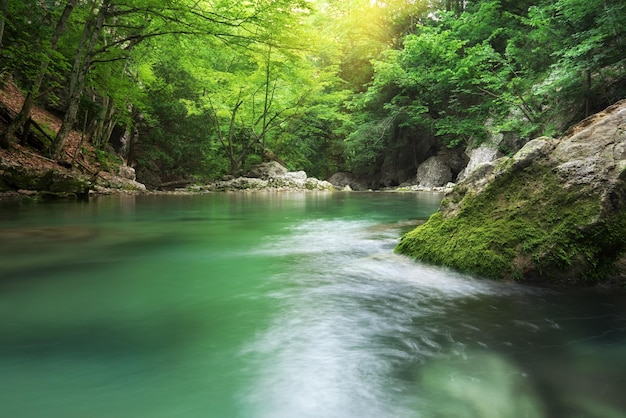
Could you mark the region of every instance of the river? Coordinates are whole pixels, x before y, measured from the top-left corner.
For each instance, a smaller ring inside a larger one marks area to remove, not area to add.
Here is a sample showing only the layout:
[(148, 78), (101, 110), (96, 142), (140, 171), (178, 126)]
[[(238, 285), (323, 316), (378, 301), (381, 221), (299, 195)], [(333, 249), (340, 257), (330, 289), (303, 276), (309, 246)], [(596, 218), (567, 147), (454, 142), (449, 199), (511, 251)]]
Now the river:
[(105, 196), (86, 203), (1, 203), (0, 213), (0, 417), (31, 418), (214, 418), (518, 418), (624, 418), (626, 414), (626, 292), (622, 290), (554, 290), (494, 282), (419, 263), (392, 253), (400, 234), (435, 211), (442, 196), (429, 193), (227, 193), (196, 196)]

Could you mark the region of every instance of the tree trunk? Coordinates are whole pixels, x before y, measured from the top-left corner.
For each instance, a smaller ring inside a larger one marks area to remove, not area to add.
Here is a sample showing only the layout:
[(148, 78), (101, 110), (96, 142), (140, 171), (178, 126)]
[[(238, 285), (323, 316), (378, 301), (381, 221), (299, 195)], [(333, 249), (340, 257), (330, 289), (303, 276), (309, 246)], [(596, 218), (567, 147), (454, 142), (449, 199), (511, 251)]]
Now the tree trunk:
[(90, 20), (86, 22), (75, 58), (70, 78), (68, 105), (63, 119), (61, 127), (55, 139), (53, 154), (53, 158), (58, 158), (61, 154), (67, 138), (75, 122), (80, 101), (85, 85), (85, 79), (91, 64), (89, 58), (95, 47), (97, 41), (102, 29), (110, 4), (110, 0), (104, 0), (99, 10), (95, 20)]
[[(7, 147), (11, 139), (17, 131), (24, 128), (24, 125), (29, 118), (34, 101), (38, 94), (47, 72), (48, 67), (50, 63), (52, 54), (56, 51), (58, 41), (60, 37), (65, 30), (71, 14), (78, 0), (69, 0), (66, 5), (60, 17), (50, 40), (50, 47), (49, 52), (40, 64), (37, 74), (27, 95), (20, 111), (7, 127), (0, 137), (0, 146)], [(0, 43), (2, 37), (0, 35)]]
[[(270, 87), (271, 65), (271, 55), (272, 49), (271, 44), (268, 48), (268, 52), (266, 65), (265, 84), (265, 92), (263, 114), (263, 128), (260, 140), (261, 144), (261, 149), (264, 150), (265, 148), (265, 137), (267, 122), (267, 116), (269, 111), (270, 103), (269, 95)], [(264, 153), (262, 151), (262, 158), (264, 159), (263, 155)]]
[[(227, 151), (230, 161), (231, 169), (231, 173), (233, 176), (237, 176), (239, 170), (240, 164), (242, 157), (238, 157), (236, 154), (235, 145), (236, 134), (235, 136), (236, 122), (236, 116), (239, 108), (243, 102), (242, 100), (239, 100), (233, 108), (229, 127), (228, 140), (228, 146)], [(245, 151), (241, 153), (245, 155)], [(241, 91), (240, 94), (241, 97)]]
[(589, 117), (591, 114), (591, 97), (592, 77), (591, 70), (587, 70), (586, 73), (585, 97), (585, 117)]
[(2, 49), (2, 45), (4, 29), (5, 25), (6, 17), (8, 13), (8, 7), (9, 5), (8, 0), (0, 0), (0, 50)]
[(111, 131), (110, 127), (115, 110), (113, 100), (107, 96), (102, 97), (102, 108), (99, 114), (92, 140), (94, 144), (97, 148), (102, 148), (109, 140)]

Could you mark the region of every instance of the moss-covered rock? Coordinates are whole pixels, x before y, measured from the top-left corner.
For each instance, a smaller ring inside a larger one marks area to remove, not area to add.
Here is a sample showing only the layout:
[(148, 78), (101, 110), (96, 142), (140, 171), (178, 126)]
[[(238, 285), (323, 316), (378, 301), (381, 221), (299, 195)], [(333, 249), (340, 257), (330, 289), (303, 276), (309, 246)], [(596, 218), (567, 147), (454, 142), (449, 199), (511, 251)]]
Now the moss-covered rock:
[(541, 138), (531, 141), (515, 155), (486, 165), (470, 175), (445, 196), (439, 211), (432, 216), (428, 222), (405, 235), (396, 250), (415, 258), (487, 277), (548, 284), (590, 285), (616, 278), (626, 284), (626, 272), (619, 261), (626, 248), (626, 100), (585, 121), (561, 139)]
[(44, 192), (51, 196), (87, 197), (90, 186), (89, 178), (83, 174), (78, 172), (70, 172), (60, 167), (57, 169), (46, 167), (25, 167), (9, 161), (0, 161), (0, 191), (22, 190), (40, 192)]

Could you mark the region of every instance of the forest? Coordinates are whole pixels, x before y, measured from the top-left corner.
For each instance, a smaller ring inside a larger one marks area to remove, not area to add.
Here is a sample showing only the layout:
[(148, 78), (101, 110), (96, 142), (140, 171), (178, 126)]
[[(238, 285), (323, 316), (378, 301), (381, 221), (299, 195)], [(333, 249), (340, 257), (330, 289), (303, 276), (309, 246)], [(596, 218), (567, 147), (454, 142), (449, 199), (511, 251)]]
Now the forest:
[[(499, 133), (510, 139), (499, 144), (504, 155), (525, 142), (540, 135), (558, 136), (573, 124), (626, 96), (626, 4), (621, 0), (285, 0), (0, 0), (0, 83), (15, 82), (27, 97), (20, 113), (0, 134), (0, 146), (5, 148), (16, 142), (35, 104), (63, 118), (62, 127), (40, 148), (50, 158), (59, 159), (69, 130), (80, 129), (103, 156), (115, 154), (137, 170), (138, 180), (152, 186), (182, 178), (200, 182), (245, 173), (251, 166), (265, 160), (276, 160), (288, 167), (323, 179), (341, 170), (366, 179), (373, 188), (401, 183), (411, 177), (420, 163), (442, 149), (468, 149)], [(395, 179), (381, 181), (381, 172), (391, 164), (402, 169)]]

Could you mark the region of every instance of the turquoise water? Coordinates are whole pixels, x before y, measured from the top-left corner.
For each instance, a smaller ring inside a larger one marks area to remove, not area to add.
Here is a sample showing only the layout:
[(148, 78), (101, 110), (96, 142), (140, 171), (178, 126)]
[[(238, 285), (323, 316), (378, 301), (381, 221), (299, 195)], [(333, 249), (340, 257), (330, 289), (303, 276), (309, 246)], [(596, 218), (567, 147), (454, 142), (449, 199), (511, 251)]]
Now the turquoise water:
[(150, 196), (102, 197), (88, 203), (1, 204), (0, 218), (0, 417), (235, 417), (268, 418), (309, 417), (547, 417), (626, 417), (623, 393), (626, 382), (626, 294), (622, 291), (559, 291), (496, 283), (417, 263), (392, 253), (400, 234), (435, 211), (441, 198), (438, 194), (343, 193), (236, 193), (195, 196)]

